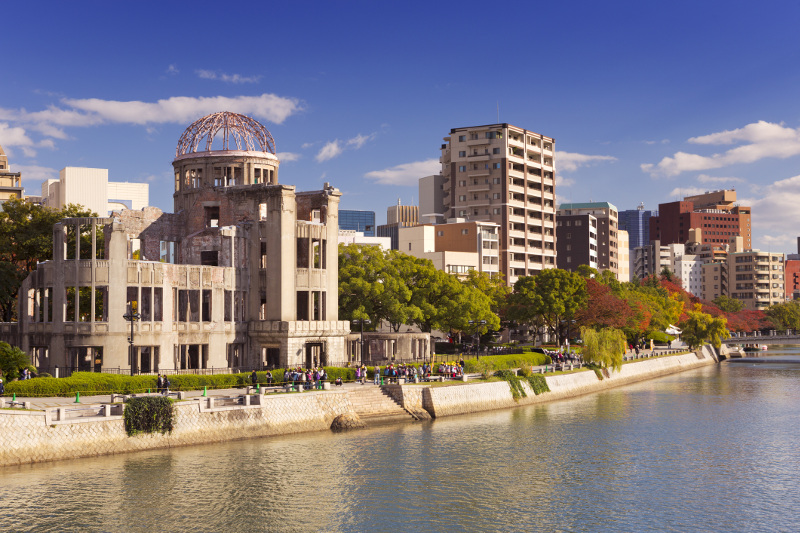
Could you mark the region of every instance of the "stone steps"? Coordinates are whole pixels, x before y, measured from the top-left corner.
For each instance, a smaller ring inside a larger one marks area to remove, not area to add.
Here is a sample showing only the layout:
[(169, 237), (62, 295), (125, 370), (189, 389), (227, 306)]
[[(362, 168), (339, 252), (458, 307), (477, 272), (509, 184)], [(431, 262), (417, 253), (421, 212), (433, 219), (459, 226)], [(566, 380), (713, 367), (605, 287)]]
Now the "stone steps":
[(364, 386), (349, 392), (348, 396), (355, 412), (362, 418), (387, 418), (391, 417), (408, 418), (414, 417), (388, 395), (383, 392), (381, 388), (373, 386)]

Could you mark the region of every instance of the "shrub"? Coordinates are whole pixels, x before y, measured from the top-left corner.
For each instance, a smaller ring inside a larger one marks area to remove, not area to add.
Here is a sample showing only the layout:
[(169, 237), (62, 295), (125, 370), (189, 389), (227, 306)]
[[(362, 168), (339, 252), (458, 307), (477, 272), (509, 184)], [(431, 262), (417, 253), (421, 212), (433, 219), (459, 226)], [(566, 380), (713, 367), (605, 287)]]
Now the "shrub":
[(172, 400), (161, 396), (147, 397), (132, 398), (125, 404), (124, 417), (125, 430), (130, 437), (141, 432), (148, 433), (158, 432), (163, 434), (172, 431), (174, 423), (174, 408)]

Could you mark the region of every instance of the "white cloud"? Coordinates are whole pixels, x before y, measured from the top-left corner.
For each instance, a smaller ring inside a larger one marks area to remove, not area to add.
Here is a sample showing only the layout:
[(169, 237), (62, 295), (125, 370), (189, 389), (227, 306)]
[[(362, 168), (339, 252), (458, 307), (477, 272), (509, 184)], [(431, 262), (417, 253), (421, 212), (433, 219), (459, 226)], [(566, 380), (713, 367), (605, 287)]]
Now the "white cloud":
[(168, 74), (175, 75), (179, 73), (180, 72), (179, 70), (174, 64), (170, 64), (167, 69), (166, 72)]
[(588, 166), (604, 161), (615, 161), (618, 159), (612, 156), (594, 155), (589, 155), (558, 151), (556, 153), (556, 164), (559, 170), (569, 172), (574, 171), (581, 167)]
[(673, 189), (669, 194), (670, 197), (678, 197), (682, 198), (685, 196), (693, 196), (703, 194), (709, 191), (707, 188), (703, 188), (692, 186), (686, 187), (678, 187)]
[(355, 148), (355, 149), (359, 149), (365, 144), (369, 141), (375, 138), (377, 134), (373, 133), (367, 136), (359, 134), (355, 137), (352, 138), (347, 141), (347, 146), (351, 146)]
[(202, 79), (217, 80), (229, 83), (237, 84), (248, 83), (257, 83), (261, 78), (261, 76), (243, 76), (239, 74), (233, 74), (231, 75), (223, 73), (214, 72), (216, 71), (200, 69), (196, 71), (197, 76)]
[(278, 152), (276, 155), (281, 163), (291, 162), (299, 160), (301, 158), (301, 154), (297, 153), (289, 152)]
[(755, 189), (759, 197), (747, 198), (739, 198), (739, 204), (752, 206), (752, 218), (753, 232), (759, 235), (760, 243), (753, 242), (754, 248), (769, 246), (784, 246), (783, 250), (795, 253), (797, 233), (786, 235), (787, 228), (800, 228), (800, 211), (797, 207), (800, 203), (800, 174), (793, 177), (777, 181), (766, 186)]
[(327, 143), (322, 148), (318, 153), (315, 158), (317, 162), (322, 162), (336, 157), (341, 154), (343, 150), (338, 139)]
[(566, 178), (559, 174), (557, 174), (556, 177), (555, 182), (556, 186), (561, 187), (568, 187), (573, 186), (575, 182), (574, 179), (570, 178)]
[(303, 143), (301, 146), (302, 149), (306, 149), (311, 147), (316, 143), (310, 142), (306, 142), (308, 143)]
[(34, 143), (28, 136), (24, 128), (20, 127), (13, 127), (6, 123), (0, 123), (0, 146), (6, 147), (15, 146), (24, 146), (31, 147)]
[(715, 177), (709, 176), (705, 174), (700, 174), (697, 179), (701, 183), (725, 184), (732, 183), (743, 183), (746, 181), (744, 179), (735, 177)]
[(0, 123), (7, 130), (6, 134), (11, 140), (5, 144), (20, 146), (24, 144), (31, 146), (33, 142), (23, 142), (26, 130), (36, 131), (47, 137), (62, 139), (68, 139), (63, 127), (86, 127), (112, 123), (143, 125), (171, 123), (188, 124), (205, 115), (224, 110), (241, 113), (278, 124), (282, 123), (290, 116), (304, 110), (299, 99), (282, 97), (272, 94), (265, 93), (259, 96), (215, 97), (173, 97), (155, 102), (119, 101), (96, 99), (61, 99), (62, 107), (52, 106), (40, 111), (30, 112), (23, 110), (0, 108), (0, 119), (15, 124), (18, 128), (8, 128), (8, 124)]
[(783, 159), (800, 154), (800, 128), (795, 129), (779, 124), (759, 121), (741, 128), (690, 138), (688, 142), (701, 145), (728, 145), (738, 143), (744, 144), (721, 153), (705, 156), (683, 152), (677, 152), (671, 157), (665, 157), (657, 164), (641, 164), (642, 170), (649, 173), (654, 177), (671, 177), (687, 171), (699, 171), (720, 168), (737, 164), (749, 164), (765, 158), (776, 158)]
[(402, 164), (383, 170), (367, 172), (364, 177), (376, 180), (378, 184), (391, 185), (417, 186), (420, 178), (434, 174), (438, 174), (441, 170), (441, 163), (436, 159), (429, 159), (427, 160)]

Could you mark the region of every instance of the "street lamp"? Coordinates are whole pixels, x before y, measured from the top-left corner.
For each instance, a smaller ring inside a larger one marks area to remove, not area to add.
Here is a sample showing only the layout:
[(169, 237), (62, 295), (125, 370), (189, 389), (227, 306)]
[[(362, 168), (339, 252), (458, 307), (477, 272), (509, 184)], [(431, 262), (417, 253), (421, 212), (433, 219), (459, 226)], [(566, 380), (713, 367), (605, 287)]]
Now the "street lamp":
[(133, 311), (133, 304), (129, 303), (128, 307), (128, 311), (123, 317), (125, 320), (130, 322), (131, 326), (130, 336), (128, 340), (129, 342), (129, 349), (130, 371), (131, 375), (135, 375), (134, 352), (134, 322), (140, 318), (140, 314)]
[(487, 324), (487, 320), (480, 320), (478, 321), (474, 320), (470, 320), (468, 323), (475, 326), (475, 332), (474, 337), (476, 349), (476, 358), (479, 359), (479, 337), (478, 332), (480, 327)]
[(363, 329), (364, 324), (369, 324), (372, 322), (368, 319), (355, 319), (351, 322), (360, 324), (360, 332), (361, 336), (360, 343), (360, 352), (361, 364), (364, 360), (364, 327)]

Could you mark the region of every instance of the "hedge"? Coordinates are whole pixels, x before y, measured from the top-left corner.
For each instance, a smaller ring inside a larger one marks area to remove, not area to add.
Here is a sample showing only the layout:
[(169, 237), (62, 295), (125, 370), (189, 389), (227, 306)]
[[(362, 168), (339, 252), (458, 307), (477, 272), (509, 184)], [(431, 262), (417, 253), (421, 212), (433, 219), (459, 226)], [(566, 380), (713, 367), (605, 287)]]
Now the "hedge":
[(469, 373), (486, 372), (492, 373), (501, 370), (534, 366), (539, 366), (552, 363), (551, 359), (548, 355), (536, 352), (528, 352), (521, 354), (513, 354), (489, 356), (481, 356), (480, 359), (470, 359), (465, 361), (465, 371)]
[[(156, 392), (157, 376), (144, 375), (134, 376), (88, 372), (74, 372), (70, 377), (64, 378), (41, 377), (20, 381), (13, 381), (6, 384), (5, 394), (9, 396), (13, 394), (23, 397), (73, 396), (78, 392), (82, 394), (139, 393), (150, 391)], [(206, 387), (212, 389), (236, 388), (251, 384), (251, 373), (200, 375), (195, 374), (169, 375), (170, 390), (183, 391), (198, 390)], [(355, 370), (351, 368), (327, 367), (328, 379), (332, 381), (339, 377), (344, 381), (355, 381)], [(284, 369), (274, 369), (272, 373), (274, 382), (280, 384), (283, 380)], [(258, 383), (267, 384), (266, 372), (257, 372)]]

